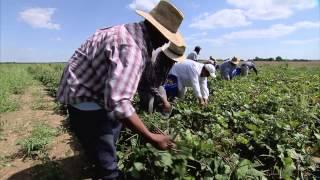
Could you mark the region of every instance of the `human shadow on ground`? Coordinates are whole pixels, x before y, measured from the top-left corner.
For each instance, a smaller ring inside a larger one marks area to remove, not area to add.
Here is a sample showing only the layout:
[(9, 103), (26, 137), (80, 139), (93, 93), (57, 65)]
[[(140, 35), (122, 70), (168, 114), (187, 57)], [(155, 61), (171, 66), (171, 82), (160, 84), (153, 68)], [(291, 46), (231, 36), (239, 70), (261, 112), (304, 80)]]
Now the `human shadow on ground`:
[[(59, 128), (63, 133), (68, 133), (70, 136), (66, 143), (69, 145), (74, 154), (73, 156), (62, 159), (56, 159), (47, 157), (49, 156), (35, 157), (24, 157), (27, 158), (38, 158), (41, 162), (41, 163), (16, 173), (7, 179), (10, 180), (32, 180), (36, 179), (47, 180), (59, 180), (66, 179), (70, 180), (89, 179), (93, 178), (93, 169), (91, 164), (87, 160), (85, 156), (81, 146), (70, 128), (68, 116), (66, 115)], [(20, 153), (14, 156), (24, 156)]]
[(86, 168), (84, 163), (83, 163), (81, 155), (80, 156), (76, 156), (70, 157), (64, 159), (53, 161), (49, 160), (42, 163), (21, 171), (14, 174), (10, 177), (9, 176), (8, 180), (31, 180), (35, 179), (50, 180), (62, 180), (66, 179), (70, 180), (89, 179), (87, 178), (91, 179), (93, 176), (91, 169), (87, 167)]

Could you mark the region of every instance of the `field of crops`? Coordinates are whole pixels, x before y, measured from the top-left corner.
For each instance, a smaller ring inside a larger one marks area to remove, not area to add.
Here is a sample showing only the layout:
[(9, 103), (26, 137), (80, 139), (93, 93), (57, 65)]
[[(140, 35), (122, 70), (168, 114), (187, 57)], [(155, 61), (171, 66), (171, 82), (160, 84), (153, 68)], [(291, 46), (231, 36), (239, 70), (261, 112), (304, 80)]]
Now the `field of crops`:
[[(157, 113), (149, 115), (137, 110), (148, 127), (152, 129), (157, 127), (173, 137), (178, 146), (176, 151), (158, 151), (145, 142), (142, 138), (125, 129), (122, 133), (118, 145), (119, 166), (128, 178), (147, 179), (276, 179), (291, 179), (295, 178), (306, 179), (320, 177), (320, 164), (316, 164), (312, 158), (320, 156), (320, 65), (306, 66), (295, 66), (284, 64), (266, 65), (259, 67), (260, 72), (258, 76), (252, 74), (245, 78), (240, 78), (230, 81), (222, 81), (218, 78), (209, 80), (210, 94), (209, 105), (204, 108), (198, 107), (190, 92), (185, 99), (177, 101), (174, 105), (172, 116), (165, 120)], [(50, 94), (54, 96), (63, 68), (63, 64), (30, 65), (26, 70), (33, 78), (43, 83)], [(8, 94), (0, 95), (0, 103)], [(1, 71), (6, 68), (0, 65)]]
[(13, 111), (17, 109), (18, 107), (17, 99), (14, 99), (13, 94), (21, 94), (28, 85), (30, 85), (32, 79), (30, 75), (27, 71), (27, 66), (25, 65), (19, 65), (19, 66), (11, 64), (1, 64), (0, 67), (0, 113), (3, 112)]

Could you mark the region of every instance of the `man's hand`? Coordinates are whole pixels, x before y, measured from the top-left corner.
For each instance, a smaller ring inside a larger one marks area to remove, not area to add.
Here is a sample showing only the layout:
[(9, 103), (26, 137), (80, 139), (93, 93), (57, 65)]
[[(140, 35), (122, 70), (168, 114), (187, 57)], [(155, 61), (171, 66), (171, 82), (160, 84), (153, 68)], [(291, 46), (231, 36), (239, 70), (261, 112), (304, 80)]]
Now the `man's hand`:
[(201, 106), (202, 104), (203, 106), (204, 102), (202, 97), (198, 97), (198, 101)]
[(164, 134), (157, 134), (153, 133), (151, 136), (150, 143), (156, 148), (160, 150), (167, 150), (172, 148), (175, 147), (175, 143), (170, 139), (170, 137)]
[(208, 99), (200, 97), (198, 97), (199, 104), (204, 107), (208, 105)]
[(204, 98), (203, 97), (204, 105), (206, 105), (207, 107), (208, 103), (208, 99)]
[(169, 102), (168, 101), (164, 101), (163, 104), (163, 112), (166, 113), (170, 113), (171, 109), (171, 106)]
[(122, 119), (121, 122), (127, 127), (133, 131), (141, 135), (149, 142), (154, 146), (159, 149), (162, 150), (166, 150), (175, 147), (175, 146), (174, 142), (170, 139), (171, 138), (159, 130), (158, 129), (157, 134), (149, 131), (136, 113), (133, 114), (133, 115), (125, 119)]

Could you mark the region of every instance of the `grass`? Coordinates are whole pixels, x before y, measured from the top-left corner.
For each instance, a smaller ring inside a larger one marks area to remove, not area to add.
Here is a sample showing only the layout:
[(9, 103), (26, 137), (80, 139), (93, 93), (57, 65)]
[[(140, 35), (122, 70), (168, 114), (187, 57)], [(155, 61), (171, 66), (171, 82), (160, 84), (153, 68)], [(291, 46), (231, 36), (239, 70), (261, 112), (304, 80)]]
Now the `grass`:
[[(159, 152), (148, 146), (137, 136), (132, 137), (131, 132), (127, 131), (123, 132), (118, 143), (119, 165), (124, 164), (120, 168), (125, 172), (142, 174), (148, 174), (152, 177), (167, 177), (178, 178), (196, 176), (211, 177), (217, 175), (234, 179), (248, 178), (255, 173), (255, 177), (260, 177), (263, 171), (266, 177), (273, 178), (293, 179), (301, 173), (301, 177), (311, 178), (313, 174), (319, 173), (319, 166), (309, 165), (308, 157), (317, 154), (305, 149), (319, 149), (319, 139), (320, 135), (319, 124), (314, 121), (320, 117), (319, 71), (320, 64), (287, 63), (275, 64), (277, 63), (258, 64), (259, 76), (251, 74), (247, 77), (236, 78), (231, 81), (209, 80), (211, 94), (209, 107), (201, 108), (195, 105), (192, 91), (188, 92), (185, 99), (177, 102), (172, 117), (168, 120), (164, 120), (156, 114), (148, 115), (140, 114), (146, 124), (153, 124), (172, 136), (176, 134), (177, 149), (180, 150), (179, 155), (174, 152)], [(47, 146), (56, 134), (67, 132), (64, 128), (54, 129), (44, 124), (39, 124), (33, 128), (30, 136), (18, 142), (22, 151), (26, 156), (33, 157), (44, 153), (40, 169), (35, 169), (34, 174), (35, 179), (63, 179), (61, 168), (57, 162), (46, 160), (46, 154)], [(28, 69), (34, 78), (42, 82), (46, 87), (50, 94), (54, 95), (61, 76), (62, 65), (35, 65)], [(44, 108), (40, 102), (34, 102), (35, 109)]]
[(34, 110), (50, 110), (54, 109), (56, 105), (52, 100), (45, 97), (45, 94), (44, 94), (38, 91), (42, 91), (39, 88), (35, 90), (36, 91), (32, 93), (32, 95), (34, 100), (31, 106), (31, 109)]
[(46, 145), (48, 145), (57, 134), (57, 130), (45, 124), (38, 124), (34, 126), (30, 136), (26, 138), (19, 141), (18, 143), (21, 147), (21, 150), (24, 155), (28, 157), (33, 157), (42, 154), (44, 154), (46, 150)]
[(27, 86), (31, 84), (32, 82), (32, 78), (28, 72), (27, 71), (27, 65), (2, 64), (0, 64), (0, 113), (6, 112), (13, 111), (17, 110), (19, 107), (18, 101), (13, 98), (13, 95), (23, 93)]
[(10, 166), (9, 162), (12, 160), (8, 157), (4, 156), (0, 156), (0, 169), (4, 167)]

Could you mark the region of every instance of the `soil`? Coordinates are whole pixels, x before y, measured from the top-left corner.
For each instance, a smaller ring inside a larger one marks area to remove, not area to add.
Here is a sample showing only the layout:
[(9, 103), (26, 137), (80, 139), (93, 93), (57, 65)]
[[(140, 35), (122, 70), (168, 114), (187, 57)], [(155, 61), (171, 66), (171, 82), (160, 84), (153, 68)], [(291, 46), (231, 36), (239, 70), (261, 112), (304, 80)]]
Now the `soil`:
[[(0, 136), (0, 180), (10, 179), (11, 180), (17, 180), (40, 179), (57, 179), (51, 177), (58, 177), (62, 179), (84, 179), (88, 178), (81, 174), (86, 165), (78, 144), (67, 129), (66, 125), (67, 123), (66, 116), (57, 114), (54, 110), (55, 104), (52, 97), (48, 96), (42, 85), (32, 85), (25, 90), (24, 94), (15, 96), (14, 98), (18, 99), (20, 107), (17, 111), (0, 114), (0, 121), (2, 128)], [(28, 136), (32, 130), (32, 127), (39, 123), (43, 123), (59, 130), (59, 135), (54, 138), (52, 142), (48, 145), (45, 157), (33, 157), (35, 158), (26, 157), (21, 153), (18, 141)]]

